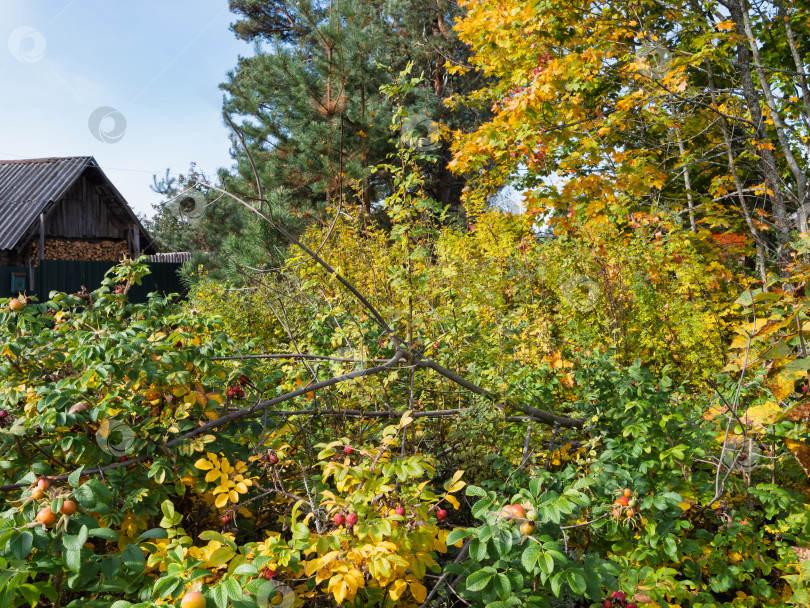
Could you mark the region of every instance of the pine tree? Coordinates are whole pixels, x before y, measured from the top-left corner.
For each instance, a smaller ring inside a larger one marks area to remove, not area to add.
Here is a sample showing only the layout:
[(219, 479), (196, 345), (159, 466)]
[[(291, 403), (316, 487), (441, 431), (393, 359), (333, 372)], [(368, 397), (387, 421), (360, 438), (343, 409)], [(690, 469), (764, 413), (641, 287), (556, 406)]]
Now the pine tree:
[[(255, 161), (265, 195), (276, 200), (273, 211), (286, 218), (317, 212), (339, 200), (369, 214), (373, 204), (388, 193), (389, 179), (372, 169), (394, 151), (389, 126), (393, 107), (379, 90), (410, 62), (414, 62), (414, 74), (423, 73), (426, 82), (407, 101), (411, 119), (407, 124), (424, 139), (415, 138), (436, 160), (426, 166), (428, 192), (445, 205), (458, 206), (463, 181), (446, 170), (450, 155), (448, 145), (426, 138), (439, 122), (454, 128), (470, 127), (478, 117), (474, 113), (453, 114), (444, 107), (444, 100), (455, 93), (475, 88), (475, 76), (456, 77), (448, 73), (444, 64), (465, 61), (466, 51), (451, 28), (457, 7), (449, 0), (304, 0), (293, 5), (281, 1), (233, 0), (229, 7), (242, 18), (232, 26), (238, 37), (257, 43), (255, 56), (241, 59), (222, 87), (227, 92), (223, 113), (237, 125)], [(236, 138), (232, 153), (237, 163), (236, 170), (222, 179), (248, 198), (257, 198), (251, 166)]]

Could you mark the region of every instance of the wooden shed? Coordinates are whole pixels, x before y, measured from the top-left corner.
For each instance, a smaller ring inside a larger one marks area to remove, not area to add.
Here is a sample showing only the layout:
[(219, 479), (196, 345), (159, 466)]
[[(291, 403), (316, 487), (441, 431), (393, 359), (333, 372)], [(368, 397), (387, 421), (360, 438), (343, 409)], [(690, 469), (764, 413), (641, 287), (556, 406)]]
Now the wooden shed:
[(0, 161), (0, 266), (36, 266), (43, 260), (103, 261), (116, 262), (125, 254), (133, 257), (145, 253), (156, 253), (151, 239), (124, 198), (107, 177), (92, 156)]

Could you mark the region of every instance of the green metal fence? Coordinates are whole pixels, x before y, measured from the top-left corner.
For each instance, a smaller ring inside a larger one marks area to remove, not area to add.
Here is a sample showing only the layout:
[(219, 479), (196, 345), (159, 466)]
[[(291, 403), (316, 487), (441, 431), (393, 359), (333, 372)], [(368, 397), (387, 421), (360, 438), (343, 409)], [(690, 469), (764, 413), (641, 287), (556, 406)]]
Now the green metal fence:
[[(0, 297), (11, 297), (23, 291), (36, 293), (41, 301), (46, 299), (51, 291), (61, 291), (73, 294), (85, 286), (89, 292), (98, 288), (106, 272), (113, 266), (115, 262), (77, 261), (54, 261), (44, 260), (39, 266), (32, 269), (25, 267), (0, 267)], [(181, 263), (154, 262), (149, 264), (152, 273), (143, 278), (142, 285), (133, 286), (129, 293), (130, 301), (144, 302), (148, 293), (152, 292), (169, 293), (181, 293), (185, 291), (180, 282), (177, 273)], [(32, 272), (34, 289), (31, 289), (31, 276)]]

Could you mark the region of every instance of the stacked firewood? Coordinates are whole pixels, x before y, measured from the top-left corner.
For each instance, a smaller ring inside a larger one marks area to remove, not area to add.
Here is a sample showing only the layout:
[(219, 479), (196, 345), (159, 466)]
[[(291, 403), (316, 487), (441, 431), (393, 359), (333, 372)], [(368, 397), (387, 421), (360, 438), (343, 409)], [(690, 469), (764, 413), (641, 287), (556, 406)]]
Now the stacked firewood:
[[(89, 241), (47, 238), (45, 242), (45, 260), (108, 261), (120, 261), (128, 251), (126, 240), (118, 241), (109, 240)], [(38, 247), (39, 243), (35, 240), (32, 244), (31, 251), (31, 256), (34, 260), (38, 260)]]

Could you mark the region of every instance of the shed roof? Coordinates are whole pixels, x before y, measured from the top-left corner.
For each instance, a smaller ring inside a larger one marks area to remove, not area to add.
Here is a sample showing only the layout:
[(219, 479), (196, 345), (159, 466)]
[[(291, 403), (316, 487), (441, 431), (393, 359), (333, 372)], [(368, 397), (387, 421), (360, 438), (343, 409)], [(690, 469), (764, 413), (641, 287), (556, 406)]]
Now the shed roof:
[(150, 243), (151, 240), (124, 198), (114, 187), (92, 156), (72, 157), (0, 161), (0, 249), (14, 249), (30, 230), (34, 220), (53, 202), (58, 201), (85, 171), (91, 168), (97, 170), (107, 183), (108, 187), (121, 202), (125, 213), (135, 223)]

